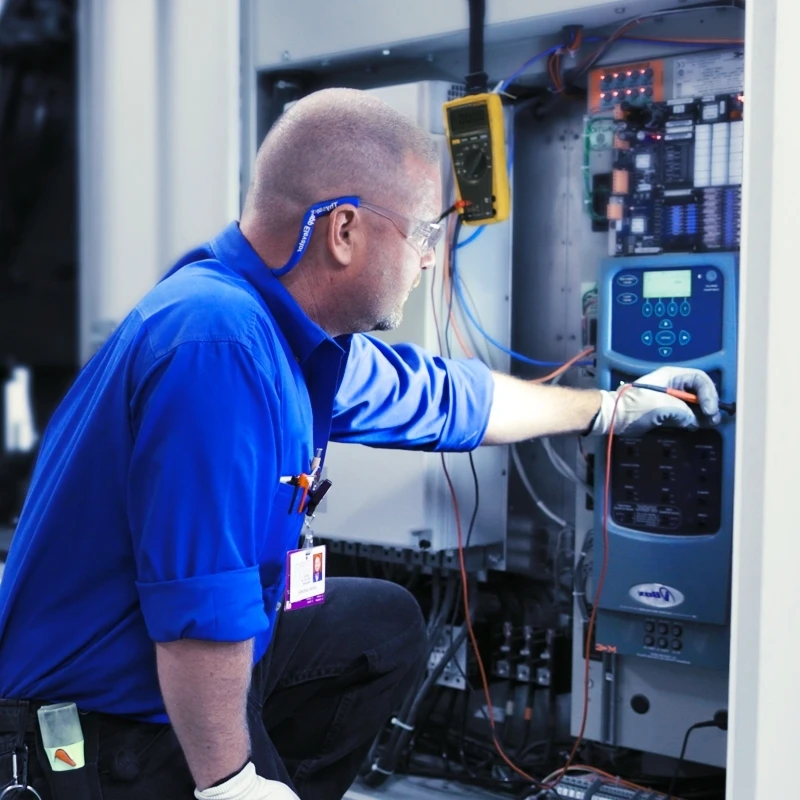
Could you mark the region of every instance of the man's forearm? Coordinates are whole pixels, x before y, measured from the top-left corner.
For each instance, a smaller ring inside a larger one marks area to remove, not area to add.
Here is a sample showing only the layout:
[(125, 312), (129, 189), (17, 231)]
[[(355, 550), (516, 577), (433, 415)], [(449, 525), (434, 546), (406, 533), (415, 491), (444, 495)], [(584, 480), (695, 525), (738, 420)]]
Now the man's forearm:
[(599, 391), (535, 384), (498, 373), (493, 373), (494, 383), (494, 396), (488, 425), (482, 444), (487, 445), (506, 444), (542, 436), (572, 433), (583, 433), (588, 429), (600, 409), (601, 395)]
[(252, 640), (235, 643), (188, 640), (156, 644), (158, 676), (167, 711), (198, 788), (204, 789), (234, 773), (246, 763), (249, 757), (250, 741), (246, 713), (247, 695), (252, 667)]

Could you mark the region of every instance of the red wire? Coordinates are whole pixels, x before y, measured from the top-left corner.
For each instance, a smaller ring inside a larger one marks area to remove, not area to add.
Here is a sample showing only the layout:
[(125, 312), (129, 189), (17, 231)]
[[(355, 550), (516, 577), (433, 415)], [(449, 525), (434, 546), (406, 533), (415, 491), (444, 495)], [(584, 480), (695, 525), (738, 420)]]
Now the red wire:
[[(566, 763), (555, 780), (548, 784), (542, 784), (516, 765), (505, 752), (497, 736), (491, 693), (487, 676), (469, 614), (469, 602), (468, 579), (465, 561), (463, 533), (457, 495), (443, 455), (441, 455), (442, 466), (453, 504), (456, 525), (462, 588), (462, 596), (465, 612), (465, 622), (478, 667), (488, 710), (488, 720), (495, 749), (506, 764), (515, 772), (538, 787), (547, 790), (555, 788), (571, 768), (584, 737), (588, 716), (590, 673), (590, 660), (589, 656), (599, 603), (607, 572), (608, 558), (608, 507), (610, 491), (611, 460), (614, 430), (619, 403), (624, 393), (634, 387), (627, 385), (618, 390), (610, 423), (607, 443), (602, 525), (603, 547), (602, 567), (595, 589), (592, 609), (587, 630), (582, 720), (579, 732)], [(636, 785), (623, 782), (630, 786)]]
[(614, 431), (619, 403), (624, 393), (631, 389), (633, 385), (625, 385), (618, 390), (610, 422), (606, 450), (606, 466), (604, 481), (602, 524), (603, 553), (601, 570), (595, 587), (592, 610), (587, 629), (585, 644), (585, 660), (583, 706), (581, 724), (578, 734), (566, 763), (555, 782), (542, 788), (553, 789), (558, 784), (572, 766), (585, 734), (588, 716), (590, 677), (590, 654), (597, 613), (607, 571), (609, 548), (608, 526), (611, 470), (611, 465)]
[(462, 593), (465, 615), (465, 620), (471, 644), (477, 663), (487, 705), (488, 718), (492, 739), (496, 750), (505, 763), (515, 772), (526, 780), (538, 786), (539, 782), (515, 764), (504, 751), (497, 735), (494, 717), (494, 709), (488, 680), (476, 637), (472, 625), (469, 613), (469, 602), (468, 579), (465, 561), (463, 537), (463, 531), (457, 497), (446, 463), (444, 454), (441, 454), (442, 466), (453, 503), (458, 541), (459, 564), (461, 575)]

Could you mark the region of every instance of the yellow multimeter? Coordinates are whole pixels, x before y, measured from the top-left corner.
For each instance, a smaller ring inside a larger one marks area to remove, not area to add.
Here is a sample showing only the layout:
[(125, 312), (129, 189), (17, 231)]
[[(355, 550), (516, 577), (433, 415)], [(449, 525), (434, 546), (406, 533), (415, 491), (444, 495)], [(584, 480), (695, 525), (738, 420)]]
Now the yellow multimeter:
[(505, 152), (504, 117), (501, 98), (498, 94), (484, 93), (466, 96), (444, 103), (445, 128), (454, 171), (457, 200), (465, 203), (462, 212), (462, 222), (467, 225), (486, 225), (506, 220), (510, 212), (510, 191)]

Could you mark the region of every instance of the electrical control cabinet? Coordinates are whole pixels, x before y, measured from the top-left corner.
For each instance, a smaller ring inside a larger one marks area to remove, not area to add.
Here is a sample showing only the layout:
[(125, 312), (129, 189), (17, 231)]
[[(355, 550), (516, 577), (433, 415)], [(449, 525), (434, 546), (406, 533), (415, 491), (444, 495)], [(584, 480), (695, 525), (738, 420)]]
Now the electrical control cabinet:
[[(744, 138), (743, 52), (737, 48), (660, 58), (646, 58), (599, 67), (589, 75), (589, 107), (584, 134), (585, 201), (595, 233), (607, 232), (607, 258), (599, 265), (596, 385), (610, 390), (666, 365), (705, 369), (726, 401), (735, 401), (737, 378), (738, 249), (740, 244)], [(720, 427), (692, 432), (662, 429), (638, 438), (621, 437), (612, 443), (607, 507), (605, 503), (606, 442), (596, 449), (592, 560), (594, 580), (605, 570), (593, 639), (589, 644), (590, 673), (598, 679), (588, 726), (592, 739), (676, 756), (685, 728), (727, 706), (736, 419), (724, 414)], [(716, 730), (692, 745), (693, 759), (709, 764), (725, 764), (725, 735)], [(576, 657), (573, 692), (582, 687), (583, 657)], [(576, 625), (575, 644), (585, 653), (586, 623)], [(573, 732), (581, 718), (573, 707)], [(653, 723), (661, 728), (658, 737), (650, 732)]]
[[(637, 42), (619, 43), (575, 88), (587, 87), (589, 111), (585, 119), (576, 103), (535, 95), (548, 81), (546, 60), (534, 62), (522, 83), (533, 91), (517, 107), (513, 125), (513, 245), (504, 225), (490, 228), (459, 254), (484, 325), (503, 345), (548, 361), (564, 360), (581, 348), (581, 321), (576, 296), (599, 303), (600, 320), (586, 321), (586, 343), (602, 345), (597, 368), (569, 374), (566, 383), (614, 385), (662, 365), (679, 363), (708, 368), (721, 387), (736, 379), (728, 338), (714, 339), (729, 320), (737, 289), (735, 258), (740, 237), (744, 102), (742, 51), (733, 47), (704, 52), (654, 40), (694, 35), (679, 13), (662, 18)], [(587, 739), (677, 757), (686, 727), (726, 706), (733, 428), (617, 442), (613, 458), (611, 527), (619, 534), (608, 548), (616, 573), (606, 580), (594, 643), (607, 648), (588, 653), (590, 674)], [(445, 23), (438, 4), (412, 37), (403, 19), (391, 28), (366, 27), (341, 40), (317, 37), (281, 18), (275, 28), (267, 2), (256, 1), (255, 69), (260, 72), (251, 96), (259, 98), (273, 86), (296, 84), (302, 92), (337, 84), (404, 94), (409, 80), (444, 78), (453, 86), (466, 72), (466, 3)], [(420, 540), (446, 555), (456, 544), (451, 501), (442, 482), (438, 456), (331, 445), (326, 469), (335, 486), (315, 519), (315, 532), (346, 548), (418, 549)], [(487, 73), (499, 79), (554, 44), (572, 18), (587, 13), (586, 36), (604, 37), (626, 17), (662, 7), (637, 0), (623, 11), (599, 2), (552, 3), (532, 16), (528, 2), (504, 29), (505, 4), (500, 0), (487, 8)], [(481, 505), (472, 543), (489, 542), (502, 526), (509, 562), (527, 564), (534, 557), (530, 525), (515, 529), (511, 514), (531, 512), (509, 489), (504, 452), (498, 448), (487, 482), (485, 464), (478, 463)], [(574, 493), (541, 457), (536, 445), (527, 445), (522, 457), (546, 503), (576, 528), (576, 545), (593, 528), (596, 559), (602, 548), (597, 514), (602, 455), (595, 454), (595, 511), (581, 492), (573, 515)], [(656, 541), (684, 557), (695, 545), (725, 562), (708, 576), (692, 562), (691, 587), (673, 572), (631, 582), (624, 563), (629, 540), (633, 561), (654, 562), (646, 544)], [(431, 287), (426, 276), (410, 302), (406, 324), (386, 338), (409, 339), (438, 350), (426, 304)], [(572, 734), (581, 728), (585, 626), (575, 614)], [(691, 759), (717, 765), (725, 764), (725, 733), (701, 730), (692, 740)], [(740, 39), (742, 17), (735, 9), (707, 15), (705, 35)], [(605, 324), (610, 271), (624, 265), (628, 275), (612, 290), (617, 326)], [(689, 272), (689, 295), (684, 274), (666, 289), (648, 275), (648, 298), (643, 297), (645, 272)], [(463, 519), (474, 489), (465, 470), (455, 478)], [(711, 266), (716, 269), (718, 293), (705, 290)], [(506, 372), (510, 362), (488, 347), (496, 367)], [(651, 582), (676, 590), (667, 600)], [(655, 607), (678, 600), (677, 590), (684, 598), (673, 610)], [(428, 115), (415, 117), (438, 135)], [(402, 101), (413, 117), (416, 100)], [(669, 258), (655, 269), (648, 259)], [(694, 474), (686, 465), (706, 461)], [(459, 471), (458, 455), (447, 461)], [(543, 521), (533, 509), (535, 528)], [(291, 14), (302, 17), (300, 2)], [(707, 488), (696, 490), (702, 476)]]
[[(599, 603), (596, 637), (596, 649), (725, 671), (728, 660), (735, 420), (725, 413), (720, 427), (695, 431), (659, 429), (637, 438), (620, 436), (613, 441), (608, 506), (598, 502), (596, 516), (595, 575), (599, 575), (606, 561), (606, 577)], [(735, 254), (685, 254), (605, 260), (599, 292), (598, 386), (609, 390), (634, 380), (664, 364), (688, 366), (704, 370), (715, 379), (723, 402), (735, 401), (737, 318), (737, 262)], [(605, 486), (605, 458), (601, 457), (596, 479), (597, 497), (603, 497)], [(607, 513), (607, 542), (602, 534)]]

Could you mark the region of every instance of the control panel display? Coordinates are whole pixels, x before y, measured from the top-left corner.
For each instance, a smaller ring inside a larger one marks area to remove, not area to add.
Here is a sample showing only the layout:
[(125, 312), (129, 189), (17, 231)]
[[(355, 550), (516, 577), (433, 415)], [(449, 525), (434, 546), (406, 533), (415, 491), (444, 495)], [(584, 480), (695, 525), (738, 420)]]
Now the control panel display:
[(643, 276), (643, 298), (647, 299), (658, 298), (673, 298), (678, 297), (683, 298), (691, 296), (692, 282), (692, 275), (691, 270), (664, 270), (666, 271), (645, 272)]
[(714, 354), (722, 348), (724, 291), (724, 280), (721, 271), (711, 266), (699, 266), (692, 269), (667, 268), (659, 270), (621, 269), (613, 279), (612, 350), (619, 354), (644, 361), (667, 364), (691, 360)]

